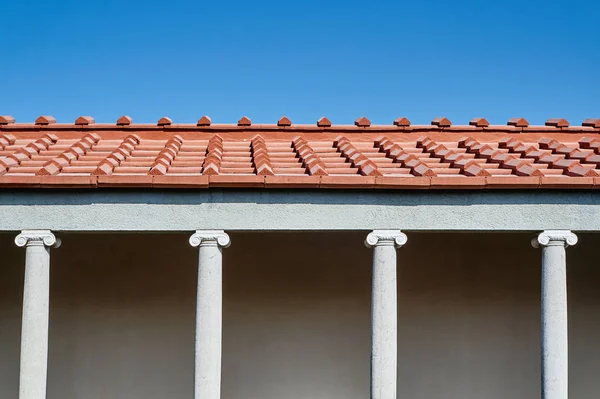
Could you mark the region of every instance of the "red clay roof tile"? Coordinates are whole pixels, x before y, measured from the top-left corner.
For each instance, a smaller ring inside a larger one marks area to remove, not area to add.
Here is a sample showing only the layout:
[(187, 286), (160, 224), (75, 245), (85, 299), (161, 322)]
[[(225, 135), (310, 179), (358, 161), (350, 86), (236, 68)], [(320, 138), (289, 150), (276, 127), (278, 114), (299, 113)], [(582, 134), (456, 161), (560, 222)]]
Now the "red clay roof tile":
[(172, 136), (167, 142), (164, 147), (159, 153), (152, 164), (149, 173), (151, 175), (162, 175), (166, 174), (171, 164), (176, 157), (178, 153), (183, 142), (183, 139), (179, 136)]
[(449, 127), (453, 124), (451, 122), (448, 118), (442, 117), (437, 117), (432, 120), (431, 124), (434, 125), (441, 127)]
[(230, 187), (257, 188), (264, 187), (265, 183), (265, 176), (259, 175), (247, 175), (226, 174), (221, 175), (209, 175), (209, 187)]
[(364, 117), (359, 117), (354, 122), (356, 126), (361, 127), (369, 127), (371, 124), (370, 120), (368, 118)]
[(375, 188), (384, 189), (426, 189), (430, 188), (431, 183), (431, 179), (428, 177), (398, 177), (380, 176), (375, 178)]
[(0, 135), (0, 150), (3, 150), (6, 146), (14, 144), (15, 140), (15, 136), (11, 134), (3, 134), (5, 135)]
[(97, 187), (97, 177), (89, 175), (68, 176), (61, 176), (54, 175), (50, 176), (41, 176), (41, 187), (48, 188), (93, 188)]
[(251, 154), (253, 162), (256, 175), (274, 175), (274, 174), (269, 155), (264, 139), (260, 136), (255, 136), (251, 141), (250, 147), (251, 149)]
[(518, 177), (511, 175), (506, 176), (490, 176), (486, 177), (486, 188), (505, 189), (534, 189), (540, 186), (541, 176), (526, 176)]
[(210, 117), (206, 116), (202, 116), (197, 122), (197, 126), (210, 126), (212, 122)]
[(101, 175), (97, 177), (97, 183), (98, 187), (113, 187), (126, 188), (130, 187), (134, 188), (139, 187), (152, 187), (153, 180), (153, 176), (149, 175)]
[(357, 188), (359, 189), (364, 188), (368, 189), (370, 188), (374, 188), (376, 179), (376, 177), (372, 176), (346, 175), (339, 175), (335, 176), (329, 175), (331, 176), (321, 176), (320, 179), (321, 179), (320, 188), (339, 188), (344, 189)]
[(596, 128), (600, 128), (600, 118), (596, 119), (589, 118), (583, 121), (582, 126), (588, 126)]
[(409, 119), (405, 117), (400, 117), (396, 119), (395, 119), (393, 123), (396, 126), (402, 127), (411, 125), (411, 123)]
[(193, 175), (189, 176), (179, 175), (154, 175), (152, 181), (152, 187), (159, 188), (209, 188), (209, 177), (205, 175)]
[(320, 176), (307, 176), (303, 175), (293, 176), (278, 176), (267, 175), (265, 178), (265, 187), (268, 188), (319, 188), (321, 179)]
[(480, 127), (487, 127), (489, 126), (489, 122), (484, 118), (473, 118), (469, 123), (469, 125)]
[(509, 125), (519, 127), (527, 127), (529, 126), (529, 122), (526, 119), (522, 118), (512, 118), (506, 123)]
[(352, 165), (352, 166), (357, 168), (359, 173), (364, 176), (381, 176), (382, 174), (377, 168), (376, 164), (355, 147), (351, 143), (345, 136), (341, 136), (335, 139), (334, 144), (342, 154)]
[(600, 186), (600, 132), (597, 119), (585, 120), (582, 127), (567, 127), (567, 122), (560, 119), (549, 119), (546, 126), (530, 126), (524, 119), (516, 118), (510, 121), (511, 126), (492, 126), (483, 118), (474, 118), (468, 126), (453, 126), (444, 118), (438, 118), (435, 125), (413, 125), (405, 118), (398, 118), (393, 126), (372, 125), (367, 118), (358, 118), (355, 125), (334, 125), (326, 118), (322, 118), (314, 125), (294, 125), (285, 117), (271, 125), (254, 125), (244, 116), (237, 125), (213, 125), (208, 117), (201, 117), (197, 124), (173, 125), (170, 119), (162, 118), (157, 125), (131, 123), (131, 118), (123, 116), (115, 124), (93, 124), (93, 118), (81, 117), (73, 124), (56, 124), (53, 117), (39, 117), (35, 124), (15, 124), (12, 117), (0, 117), (0, 187), (69, 187), (73, 188), (114, 187), (201, 188), (220, 187), (410, 189), (437, 188), (455, 189), (474, 188), (591, 188)]
[(558, 118), (549, 118), (545, 123), (546, 126), (553, 126), (561, 128), (564, 127), (569, 127), (569, 123), (566, 119)]
[(202, 164), (202, 175), (218, 175), (220, 171), (221, 163), (223, 152), (223, 139), (219, 136), (215, 134), (208, 142), (204, 160)]
[(317, 126), (320, 127), (328, 127), (332, 126), (332, 124), (328, 118), (326, 117), (321, 117), (317, 122)]
[(4, 125), (11, 124), (15, 123), (15, 118), (11, 116), (6, 115), (4, 116), (0, 116), (0, 125)]
[(242, 118), (238, 120), (238, 126), (251, 126), (251, 121), (248, 117), (244, 116)]
[(565, 189), (577, 189), (592, 188), (594, 184), (594, 177), (576, 177), (554, 176), (542, 176), (541, 181), (540, 188)]
[(95, 123), (95, 120), (90, 116), (81, 116), (77, 118), (75, 122), (75, 125), (90, 125)]
[(319, 176), (328, 175), (325, 164), (308, 143), (304, 138), (300, 137), (296, 137), (292, 142), (292, 146), (302, 164), (306, 169), (307, 173), (312, 176)]
[(433, 176), (431, 180), (430, 188), (441, 189), (481, 189), (485, 188), (486, 184), (486, 177), (478, 177), (456, 176)]
[(163, 117), (159, 119), (157, 123), (158, 126), (167, 126), (172, 124), (172, 120), (170, 118), (166, 117)]
[(56, 123), (56, 119), (54, 117), (50, 116), (41, 116), (37, 118), (35, 122), (36, 125), (45, 125), (54, 124)]
[(132, 118), (128, 116), (124, 115), (117, 120), (116, 124), (121, 126), (130, 125), (132, 122)]
[(291, 120), (288, 117), (284, 116), (280, 118), (277, 123), (278, 126), (291, 126), (292, 124)]

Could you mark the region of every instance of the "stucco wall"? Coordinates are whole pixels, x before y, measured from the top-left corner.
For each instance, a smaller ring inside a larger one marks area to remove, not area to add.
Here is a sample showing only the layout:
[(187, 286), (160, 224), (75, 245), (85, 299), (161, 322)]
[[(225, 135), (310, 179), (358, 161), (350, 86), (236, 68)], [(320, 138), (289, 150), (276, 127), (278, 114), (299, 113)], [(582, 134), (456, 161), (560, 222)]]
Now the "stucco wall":
[[(224, 251), (224, 324), (223, 399), (368, 398), (369, 375), (370, 250), (363, 247), (364, 233), (253, 234), (232, 234), (232, 246)], [(125, 399), (192, 398), (196, 251), (187, 244), (188, 235), (68, 235), (63, 235), (63, 247), (52, 252), (50, 348), (48, 399)], [(409, 234), (409, 243), (399, 251), (399, 399), (528, 398), (539, 397), (539, 251), (529, 247), (529, 234)], [(600, 393), (596, 374), (600, 367), (600, 272), (594, 259), (600, 235), (580, 235), (580, 245), (569, 249), (570, 387), (573, 398), (596, 399)], [(18, 370), (24, 251), (14, 246), (10, 235), (0, 235), (0, 398), (17, 398)]]

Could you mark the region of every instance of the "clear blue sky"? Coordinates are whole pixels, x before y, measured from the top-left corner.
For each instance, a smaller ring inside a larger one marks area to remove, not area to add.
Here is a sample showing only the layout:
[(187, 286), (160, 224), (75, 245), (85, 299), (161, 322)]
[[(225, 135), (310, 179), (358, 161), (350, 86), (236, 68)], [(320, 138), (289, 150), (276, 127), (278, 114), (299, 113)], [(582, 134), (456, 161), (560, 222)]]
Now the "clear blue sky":
[(434, 116), (447, 116), (456, 124), (466, 124), (471, 117), (484, 116), (492, 123), (505, 124), (509, 117), (524, 116), (533, 124), (542, 124), (548, 117), (565, 117), (578, 126), (584, 118), (600, 116), (600, 2), (596, 0), (578, 1), (372, 1), (368, 2), (284, 1), (165, 1), (3, 0), (2, 4), (0, 76), (0, 114), (10, 114), (20, 122), (31, 121), (42, 114), (55, 116), (59, 122), (73, 122), (78, 115), (91, 115), (99, 122), (112, 122), (125, 113), (138, 122), (153, 122), (166, 115), (176, 123), (192, 123), (205, 113), (218, 123), (235, 122), (244, 114), (257, 123), (273, 123), (284, 114), (297, 123), (311, 123), (326, 115), (335, 123), (352, 123), (357, 116), (367, 115), (374, 123), (389, 124), (396, 116), (407, 116), (414, 123), (429, 123)]

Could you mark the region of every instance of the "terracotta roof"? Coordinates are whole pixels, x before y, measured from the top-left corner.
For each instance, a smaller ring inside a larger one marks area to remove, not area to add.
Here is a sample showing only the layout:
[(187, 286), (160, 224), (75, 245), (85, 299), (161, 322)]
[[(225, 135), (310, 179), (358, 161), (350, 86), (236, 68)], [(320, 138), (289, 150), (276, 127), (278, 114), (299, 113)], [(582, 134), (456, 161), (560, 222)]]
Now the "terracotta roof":
[(41, 116), (32, 124), (16, 123), (11, 116), (0, 116), (0, 187), (198, 187), (382, 188), (397, 189), (450, 188), (600, 188), (600, 119), (586, 119), (581, 126), (572, 126), (564, 119), (550, 118), (544, 126), (531, 126), (524, 118), (511, 118), (506, 125), (492, 125), (484, 118), (475, 118), (466, 125), (455, 126), (446, 118), (435, 118), (430, 125), (414, 125), (405, 117), (398, 118), (388, 125), (372, 125), (367, 117), (358, 117), (353, 125), (334, 125), (325, 116), (312, 125), (297, 125), (284, 116), (276, 124), (256, 125), (245, 115), (235, 124), (213, 124), (209, 117), (204, 116), (195, 124), (175, 124), (167, 117), (160, 118), (156, 124), (134, 124), (128, 116), (122, 116), (113, 124), (96, 124), (92, 117), (82, 115), (72, 124), (58, 124), (53, 116)]

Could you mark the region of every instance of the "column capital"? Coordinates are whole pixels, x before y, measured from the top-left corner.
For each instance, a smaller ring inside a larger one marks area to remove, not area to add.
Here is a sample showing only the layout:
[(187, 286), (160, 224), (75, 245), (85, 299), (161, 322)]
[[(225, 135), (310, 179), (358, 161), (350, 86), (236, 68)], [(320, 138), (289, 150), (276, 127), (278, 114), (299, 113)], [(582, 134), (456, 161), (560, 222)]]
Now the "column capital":
[(218, 246), (224, 248), (230, 247), (230, 238), (227, 233), (222, 230), (198, 230), (189, 238), (189, 242), (191, 246), (195, 247), (207, 245), (212, 246)]
[(537, 238), (532, 239), (531, 243), (534, 248), (544, 247), (549, 246), (562, 246), (566, 247), (575, 245), (578, 241), (578, 237), (573, 233), (569, 230), (545, 230), (536, 237)]
[(15, 244), (19, 247), (30, 246), (44, 246), (48, 247), (57, 248), (61, 246), (61, 240), (54, 235), (50, 230), (23, 230), (20, 234), (16, 236), (15, 240)]
[(374, 230), (370, 233), (369, 233), (365, 240), (365, 245), (370, 248), (377, 246), (384, 245), (394, 246), (398, 248), (402, 247), (407, 241), (407, 236), (399, 230)]

